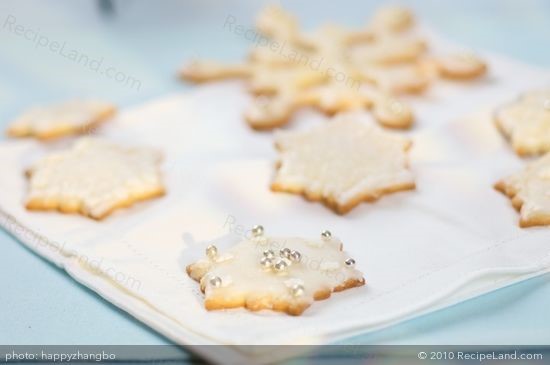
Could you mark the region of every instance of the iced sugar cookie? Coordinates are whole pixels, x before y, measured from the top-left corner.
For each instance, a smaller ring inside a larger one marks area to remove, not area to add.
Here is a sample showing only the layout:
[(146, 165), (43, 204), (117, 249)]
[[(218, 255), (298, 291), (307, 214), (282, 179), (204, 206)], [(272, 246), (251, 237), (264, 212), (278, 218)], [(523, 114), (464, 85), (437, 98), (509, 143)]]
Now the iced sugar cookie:
[[(244, 112), (245, 119), (253, 129), (273, 129), (286, 125), (297, 111), (305, 107), (312, 107), (328, 115), (355, 109), (369, 110), (381, 125), (396, 128), (408, 128), (412, 126), (414, 119), (412, 110), (401, 101), (395, 100), (397, 93), (418, 94), (427, 89), (438, 76), (459, 79), (468, 79), (480, 76), (485, 72), (486, 66), (480, 58), (454, 56), (426, 62), (428, 46), (426, 41), (413, 33), (414, 20), (411, 12), (402, 7), (388, 7), (378, 10), (365, 27), (353, 30), (334, 24), (323, 24), (311, 32), (304, 32), (293, 15), (278, 7), (270, 6), (259, 14), (254, 42), (255, 46), (250, 52), (246, 62), (242, 64), (225, 66), (209, 61), (192, 62), (184, 67), (180, 74), (183, 79), (194, 82), (214, 81), (229, 78), (244, 79), (254, 97), (260, 95), (264, 98), (256, 99)], [(401, 112), (395, 114), (386, 102), (379, 103), (380, 99), (392, 100), (392, 105), (402, 105)], [(370, 98), (360, 91), (365, 87), (373, 89), (378, 98)], [(228, 31), (237, 31), (236, 24), (234, 30), (228, 25)]]
[(207, 310), (214, 310), (243, 307), (252, 311), (256, 311), (265, 309), (287, 313), (291, 315), (300, 315), (315, 301), (329, 298), (332, 293), (363, 285), (365, 281), (361, 273), (355, 269), (355, 260), (342, 250), (342, 242), (325, 230), (319, 238), (309, 239), (290, 237), (275, 237), (265, 236), (261, 226), (254, 226), (254, 238), (244, 239), (223, 253), (214, 245), (207, 246), (206, 257), (186, 267), (189, 276), (200, 283), (201, 290), (204, 294), (204, 305)]
[(66, 213), (79, 213), (95, 219), (104, 218), (116, 209), (129, 206), (136, 202), (164, 195), (164, 189), (159, 168), (161, 157), (157, 151), (147, 148), (122, 146), (98, 137), (82, 137), (69, 149), (49, 154), (38, 162), (28, 170), (29, 190), (25, 206), (30, 210), (56, 210)]
[(46, 106), (33, 108), (24, 113), (14, 120), (8, 127), (7, 134), (13, 137), (34, 137), (40, 139), (49, 139), (69, 135), (90, 132), (100, 123), (113, 116), (116, 112), (116, 107), (109, 103), (101, 101), (84, 100), (77, 100)]
[(543, 154), (550, 151), (550, 90), (539, 90), (529, 92), (523, 95), (517, 100), (498, 108), (495, 113), (495, 122), (498, 128), (508, 140), (517, 154), (521, 156), (538, 155)]
[(383, 195), (398, 191), (411, 189), (415, 187), (413, 175), (408, 166), (407, 152), (412, 142), (401, 136), (385, 131), (350, 114), (338, 116), (325, 124), (304, 132), (280, 132), (276, 134), (276, 146), (280, 153), (276, 174), (271, 186), (271, 190), (302, 194), (309, 200), (321, 201), (338, 213), (343, 214), (348, 212), (363, 201), (374, 201)]
[(495, 188), (508, 196), (512, 201), (512, 205), (519, 211), (520, 217), (520, 227), (527, 227), (541, 225), (550, 225), (550, 152), (544, 156), (526, 166), (523, 170), (503, 179), (495, 184)]

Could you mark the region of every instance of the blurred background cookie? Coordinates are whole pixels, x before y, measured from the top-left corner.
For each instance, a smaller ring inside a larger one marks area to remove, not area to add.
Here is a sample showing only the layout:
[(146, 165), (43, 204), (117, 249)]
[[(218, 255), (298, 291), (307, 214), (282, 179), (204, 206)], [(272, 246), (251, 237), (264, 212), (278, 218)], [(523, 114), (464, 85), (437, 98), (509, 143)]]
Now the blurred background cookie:
[(61, 103), (32, 108), (25, 112), (10, 123), (7, 130), (7, 134), (12, 137), (33, 137), (44, 140), (75, 134), (88, 133), (92, 133), (100, 124), (115, 115), (116, 111), (116, 107), (112, 104), (104, 101), (88, 100), (74, 100)]

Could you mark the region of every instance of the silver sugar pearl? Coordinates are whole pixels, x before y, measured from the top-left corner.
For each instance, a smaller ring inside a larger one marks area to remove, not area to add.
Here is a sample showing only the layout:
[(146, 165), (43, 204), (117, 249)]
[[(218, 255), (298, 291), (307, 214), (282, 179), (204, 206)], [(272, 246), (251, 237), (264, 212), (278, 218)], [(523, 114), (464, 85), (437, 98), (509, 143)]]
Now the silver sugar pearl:
[(298, 284), (294, 284), (290, 289), (291, 293), (294, 297), (298, 297), (302, 296), (305, 292), (305, 289), (303, 285)]
[(331, 232), (327, 230), (324, 230), (321, 234), (321, 235), (324, 241), (325, 240), (330, 240), (332, 236)]
[(254, 237), (258, 237), (263, 235), (264, 233), (264, 227), (261, 225), (255, 225), (252, 229), (252, 233)]
[(263, 256), (269, 259), (273, 259), (275, 256), (275, 254), (273, 250), (266, 250), (263, 252)]
[(206, 249), (206, 253), (207, 257), (211, 258), (212, 259), (216, 257), (218, 252), (218, 250), (216, 246), (214, 245), (209, 245)]
[(268, 268), (270, 268), (273, 264), (273, 262), (271, 258), (266, 257), (262, 257), (260, 261), (260, 263), (263, 267)]
[(290, 249), (285, 247), (286, 248), (281, 249), (280, 252), (280, 256), (288, 259), (289, 258), (290, 258), (291, 251)]
[(302, 257), (301, 253), (295, 250), (292, 250), (290, 253), (290, 260), (296, 262), (300, 262)]
[(356, 262), (355, 261), (353, 258), (349, 258), (345, 260), (345, 265), (348, 267), (354, 267)]
[(220, 287), (222, 285), (222, 281), (220, 277), (216, 276), (212, 277), (211, 277), (209, 281), (210, 286), (215, 287)]
[(281, 272), (287, 269), (288, 265), (286, 261), (282, 260), (278, 260), (273, 267), (276, 272)]

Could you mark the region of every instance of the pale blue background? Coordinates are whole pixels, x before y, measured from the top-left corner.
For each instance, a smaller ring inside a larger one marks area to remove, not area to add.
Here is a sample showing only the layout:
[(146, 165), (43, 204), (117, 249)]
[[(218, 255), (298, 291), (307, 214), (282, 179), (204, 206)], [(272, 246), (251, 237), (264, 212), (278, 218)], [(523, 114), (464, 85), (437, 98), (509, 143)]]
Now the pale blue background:
[[(153, 97), (188, 88), (174, 77), (180, 62), (191, 57), (207, 57), (236, 61), (251, 44), (222, 28), (225, 20), (230, 13), (242, 24), (251, 24), (254, 15), (261, 6), (259, 2), (229, 1), (115, 1), (116, 16), (102, 17), (95, 1), (19, 1), (0, 1), (0, 123), (4, 124), (19, 111), (30, 104), (78, 96), (95, 96), (113, 100), (123, 106), (144, 101)], [(166, 340), (71, 279), (60, 270), (29, 251), (4, 232), (0, 232), (0, 344), (166, 344)], [(550, 276), (546, 275), (484, 296), (479, 298), (399, 325), (377, 333), (353, 338), (345, 342), (355, 344), (550, 344)], [(402, 1), (415, 10), (418, 15), (444, 35), (470, 48), (496, 51), (536, 65), (550, 66), (550, 1), (433, 1)], [(103, 59), (103, 67), (112, 67), (142, 82), (139, 90), (124, 85), (43, 48), (36, 48), (33, 42), (9, 32), (3, 25), (7, 15), (16, 16), (18, 24), (34, 29), (51, 40), (63, 42), (92, 58)], [(296, 1), (283, 0), (282, 4), (298, 15), (307, 28), (328, 19), (358, 27), (379, 1), (341, 0), (321, 5), (322, 1)]]

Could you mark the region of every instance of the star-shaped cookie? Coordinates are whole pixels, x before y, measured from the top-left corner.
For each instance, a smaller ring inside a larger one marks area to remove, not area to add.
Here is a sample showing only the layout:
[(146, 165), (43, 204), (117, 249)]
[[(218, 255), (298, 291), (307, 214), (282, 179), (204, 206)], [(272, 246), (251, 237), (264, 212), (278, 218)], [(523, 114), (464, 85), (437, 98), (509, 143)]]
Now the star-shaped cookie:
[(342, 251), (342, 242), (331, 236), (330, 232), (324, 231), (319, 239), (307, 239), (291, 237), (268, 237), (263, 235), (263, 228), (257, 225), (252, 231), (256, 233), (253, 238), (243, 240), (224, 252), (218, 252), (217, 246), (211, 245), (206, 248), (206, 257), (187, 266), (187, 272), (189, 276), (200, 283), (200, 287), (205, 296), (204, 306), (208, 310), (215, 310), (244, 307), (252, 312), (265, 309), (282, 312), (292, 315), (300, 315), (315, 301), (329, 298), (332, 292), (337, 292), (366, 284), (362, 274), (354, 268), (355, 260)]
[(523, 170), (512, 175), (502, 180), (495, 184), (495, 188), (505, 194), (512, 200), (512, 205), (520, 212), (520, 227), (527, 227), (541, 225), (550, 225), (550, 153), (547, 154), (535, 161), (527, 165)]
[(510, 142), (516, 153), (521, 156), (538, 155), (550, 152), (550, 90), (535, 90), (527, 93), (523, 95), (516, 101), (498, 108), (495, 114), (495, 122), (498, 128), (502, 133)]
[(102, 122), (113, 116), (116, 112), (116, 107), (109, 103), (101, 101), (89, 100), (76, 100), (47, 106), (33, 108), (24, 113), (14, 120), (8, 127), (7, 134), (13, 137), (34, 137), (42, 140), (55, 138), (68, 135), (90, 132)]
[(95, 219), (102, 219), (118, 208), (129, 206), (136, 202), (164, 195), (164, 190), (159, 167), (161, 156), (157, 151), (147, 148), (122, 146), (98, 137), (82, 137), (69, 149), (52, 153), (37, 162), (27, 173), (29, 181), (29, 190), (26, 202), (27, 210), (56, 210), (66, 213), (79, 213)]
[(304, 132), (281, 131), (276, 134), (276, 146), (280, 153), (276, 174), (271, 186), (272, 190), (299, 194), (303, 194), (308, 200), (321, 201), (338, 213), (345, 214), (363, 201), (373, 201), (386, 194), (402, 190), (414, 189), (415, 185), (413, 175), (408, 166), (407, 151), (411, 145), (410, 141), (404, 137), (383, 130), (374, 124), (360, 119), (354, 114), (338, 116), (326, 123)]

